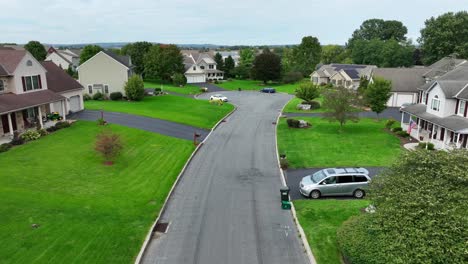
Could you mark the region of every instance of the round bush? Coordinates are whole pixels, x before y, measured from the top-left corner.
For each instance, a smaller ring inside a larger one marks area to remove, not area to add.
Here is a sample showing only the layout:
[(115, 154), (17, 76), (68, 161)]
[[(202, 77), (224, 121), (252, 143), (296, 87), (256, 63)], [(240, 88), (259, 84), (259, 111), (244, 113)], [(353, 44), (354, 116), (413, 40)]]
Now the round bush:
[(110, 94), (110, 99), (114, 101), (122, 100), (123, 96), (124, 95), (120, 92), (114, 92)]
[(88, 94), (84, 94), (83, 96), (83, 100), (86, 101), (90, 100), (93, 98)]
[(399, 136), (404, 138), (408, 138), (410, 135), (405, 131), (396, 131), (398, 132), (394, 132)]
[(402, 131), (402, 128), (400, 127), (396, 127), (391, 130), (396, 133), (397, 132)]
[(104, 95), (102, 93), (98, 92), (94, 94), (92, 98), (94, 99), (92, 100), (97, 100), (99, 101), (104, 100)]
[(25, 141), (31, 141), (39, 139), (41, 136), (41, 135), (38, 131), (34, 130), (28, 130), (21, 134), (20, 138), (24, 140)]
[(174, 74), (174, 75), (172, 79), (174, 85), (177, 86), (184, 86), (187, 82), (186, 77), (183, 75), (185, 74), (178, 73)]
[(12, 146), (12, 144), (8, 143), (4, 143), (6, 144), (1, 144), (0, 147), (0, 153), (3, 152), (5, 152), (9, 150)]
[(385, 127), (388, 129), (389, 129), (393, 126), (396, 121), (394, 119), (390, 119), (385, 123)]

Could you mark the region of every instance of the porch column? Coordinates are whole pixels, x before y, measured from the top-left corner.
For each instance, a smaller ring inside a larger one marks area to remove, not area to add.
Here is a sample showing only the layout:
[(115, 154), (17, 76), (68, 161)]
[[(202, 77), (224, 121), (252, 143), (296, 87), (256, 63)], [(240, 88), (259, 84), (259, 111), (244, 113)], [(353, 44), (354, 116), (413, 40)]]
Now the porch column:
[(42, 107), (38, 106), (38, 117), (41, 130), (42, 129), (43, 129), (42, 113), (41, 108)]
[(11, 115), (11, 114), (15, 114), (13, 113), (9, 113), (7, 114), (8, 118), (9, 131), (10, 135), (14, 136), (12, 135), (14, 135), (12, 122)]
[(402, 112), (401, 120), (401, 124), (403, 124), (404, 120), (404, 116), (405, 114), (406, 113)]
[(430, 141), (432, 144), (434, 135), (435, 129), (435, 125), (436, 124), (432, 123), (432, 132), (430, 136)]
[(66, 114), (65, 105), (65, 101), (62, 100), (61, 102), (63, 117), (64, 122), (66, 119)]
[(417, 130), (417, 136), (416, 137), (418, 138), (416, 138), (419, 142), (420, 140), (420, 123), (421, 119), (419, 118), (418, 117)]
[(461, 144), (459, 144), (459, 140), (460, 140), (461, 133), (458, 133), (457, 137), (456, 146), (458, 148), (462, 147), (461, 146)]

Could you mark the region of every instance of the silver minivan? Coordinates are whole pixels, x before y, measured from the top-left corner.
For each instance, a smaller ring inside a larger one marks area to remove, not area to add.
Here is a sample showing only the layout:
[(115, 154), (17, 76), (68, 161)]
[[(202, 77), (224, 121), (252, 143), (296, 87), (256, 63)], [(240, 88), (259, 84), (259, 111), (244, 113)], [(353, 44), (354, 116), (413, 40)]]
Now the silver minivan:
[(369, 181), (370, 183), (369, 171), (364, 168), (328, 168), (316, 172), (312, 175), (305, 176), (300, 183), (300, 193), (305, 196), (316, 199), (322, 196), (353, 196), (357, 198), (361, 198), (365, 196), (365, 193), (368, 189)]

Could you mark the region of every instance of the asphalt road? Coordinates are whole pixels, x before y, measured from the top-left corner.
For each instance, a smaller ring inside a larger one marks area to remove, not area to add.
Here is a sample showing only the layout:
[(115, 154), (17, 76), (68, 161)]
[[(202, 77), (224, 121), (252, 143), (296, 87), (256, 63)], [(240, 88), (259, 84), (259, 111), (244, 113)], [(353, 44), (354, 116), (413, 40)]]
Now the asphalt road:
[[(207, 136), (210, 130), (203, 129), (181, 124), (164, 120), (128, 114), (111, 112), (104, 112), (104, 118), (107, 122), (121, 125), (144, 130), (157, 133), (182, 139), (193, 140), (194, 133), (198, 133), (202, 136), (197, 140), (202, 141)], [(95, 121), (101, 117), (101, 111), (84, 110), (80, 112), (72, 114), (67, 118), (80, 120)]]
[[(379, 115), (379, 118), (392, 118), (396, 120), (398, 123), (401, 119), (401, 113), (399, 112), (399, 108), (394, 107), (390, 107), (386, 109)], [(292, 117), (302, 117), (300, 116), (309, 117), (314, 117), (321, 116), (324, 114), (320, 113), (285, 113), (283, 114)], [(377, 118), (377, 117), (376, 113), (368, 111), (364, 112), (359, 112), (359, 117), (364, 118)]]
[[(290, 188), (290, 196), (291, 200), (308, 199), (302, 195), (299, 191), (299, 184), (303, 177), (310, 175), (324, 168), (311, 168), (309, 169), (290, 169), (285, 172), (285, 175), (288, 187)], [(372, 178), (379, 174), (386, 167), (366, 167), (369, 172), (369, 176)], [(351, 197), (339, 197), (344, 199), (348, 199)], [(338, 197), (329, 197), (335, 199)], [(321, 199), (326, 199), (325, 197)]]
[(200, 87), (204, 87), (208, 88), (208, 92), (212, 92), (210, 93), (217, 92), (222, 92), (226, 91), (226, 90), (214, 84), (210, 83), (193, 83), (192, 85), (198, 86)]
[[(308, 263), (307, 259), (290, 211), (281, 209), (279, 189), (282, 185), (276, 159), (275, 130), (274, 122), (284, 104), (291, 98), (287, 94), (263, 94), (255, 92), (222, 92), (234, 103), (238, 106), (238, 110), (216, 129), (201, 148), (188, 167), (175, 190), (160, 221), (170, 223), (167, 233), (155, 233), (143, 257), (143, 263), (150, 263), (247, 264), (263, 263), (267, 264)], [(210, 94), (205, 94), (200, 97), (208, 98)]]

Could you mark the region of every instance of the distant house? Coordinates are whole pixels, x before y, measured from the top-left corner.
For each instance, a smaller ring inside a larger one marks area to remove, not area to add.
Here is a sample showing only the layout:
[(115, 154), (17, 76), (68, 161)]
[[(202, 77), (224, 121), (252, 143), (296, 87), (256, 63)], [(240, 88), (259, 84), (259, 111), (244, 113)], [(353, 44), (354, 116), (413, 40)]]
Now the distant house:
[(225, 61), (230, 55), (234, 61), (236, 67), (237, 65), (238, 67), (240, 59), (240, 55), (239, 51), (235, 50), (237, 51), (219, 51), (219, 52), (222, 57), (224, 61)]
[(458, 65), (453, 69), (444, 74), (438, 75), (437, 79), (426, 84), (419, 88), (418, 104), (407, 106), (402, 109), (403, 113), (401, 123), (402, 128), (410, 132), (411, 136), (418, 140), (432, 142), (437, 149), (467, 148), (468, 144), (468, 63), (463, 63)]
[(342, 86), (349, 89), (356, 90), (359, 86), (361, 77), (365, 77), (369, 79), (371, 75), (373, 69), (378, 68), (373, 65), (342, 64), (328, 64), (322, 66), (311, 74), (311, 80), (314, 84), (323, 85), (330, 83), (335, 86)]
[(425, 67), (416, 67), (414, 68), (377, 68), (373, 70), (372, 75), (370, 82), (374, 82), (373, 81), (375, 77), (379, 77), (388, 80), (392, 82), (391, 96), (386, 106), (393, 107), (400, 107), (404, 104), (411, 104), (417, 102), (419, 93), (418, 88), (419, 87), (423, 86), (426, 82), (424, 75), (429, 69)]
[(1, 118), (0, 127), (0, 139), (11, 138), (14, 131), (22, 131), (39, 127), (46, 127), (49, 123), (46, 118), (47, 114), (58, 112), (65, 120), (67, 114), (71, 112), (79, 111), (83, 109), (83, 102), (82, 97), (83, 87), (65, 72), (54, 64), (50, 62), (38, 62), (27, 50), (0, 49), (0, 114)]
[(209, 53), (190, 52), (188, 53), (183, 53), (184, 57), (185, 74), (184, 74), (187, 79), (187, 83), (203, 83), (208, 81), (221, 80), (224, 78), (224, 72), (217, 69), (217, 64)]
[(73, 71), (76, 71), (76, 69), (79, 65), (80, 58), (79, 55), (80, 55), (69, 49), (63, 50), (59, 50), (52, 47), (48, 49), (48, 53), (46, 57), (45, 61), (51, 61), (61, 68), (65, 70), (66, 70), (70, 67)]
[(85, 88), (85, 93), (92, 95), (99, 92), (105, 95), (108, 95), (113, 92), (120, 92), (125, 95), (124, 87), (130, 76), (134, 74), (130, 57), (117, 55), (109, 51), (101, 51), (79, 66), (77, 69), (79, 77), (79, 81)]

